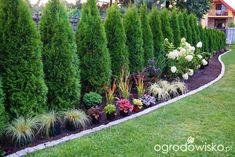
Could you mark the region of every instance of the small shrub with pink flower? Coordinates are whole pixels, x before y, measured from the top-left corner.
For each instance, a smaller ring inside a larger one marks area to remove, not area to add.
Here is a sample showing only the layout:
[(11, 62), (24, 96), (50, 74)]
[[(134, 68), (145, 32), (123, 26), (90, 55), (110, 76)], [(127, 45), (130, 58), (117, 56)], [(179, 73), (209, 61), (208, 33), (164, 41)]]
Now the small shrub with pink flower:
[(133, 110), (133, 106), (128, 99), (119, 99), (117, 102), (118, 108), (119, 106), (120, 114), (123, 116), (127, 116), (129, 112), (131, 112)]

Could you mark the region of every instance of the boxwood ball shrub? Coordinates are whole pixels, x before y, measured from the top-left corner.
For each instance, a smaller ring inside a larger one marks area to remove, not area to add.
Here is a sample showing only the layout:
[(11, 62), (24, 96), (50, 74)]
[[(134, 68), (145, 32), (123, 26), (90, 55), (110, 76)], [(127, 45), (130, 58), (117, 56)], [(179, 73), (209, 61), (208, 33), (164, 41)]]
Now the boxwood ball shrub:
[(88, 92), (90, 93), (86, 93), (83, 97), (83, 101), (85, 105), (86, 108), (94, 107), (100, 104), (101, 104), (102, 100), (102, 96), (99, 94), (95, 92)]
[(32, 115), (45, 110), (47, 90), (44, 80), (43, 66), (41, 58), (41, 45), (39, 33), (37, 31), (36, 26), (32, 19), (31, 13), (29, 8), (24, 0), (0, 0), (0, 63), (2, 80), (3, 84), (3, 88), (5, 95), (5, 103), (6, 111), (9, 112), (12, 117), (23, 115)]
[(129, 66), (128, 51), (127, 52), (126, 41), (126, 37), (124, 28), (122, 20), (121, 13), (117, 4), (113, 4), (107, 11), (107, 16), (105, 22), (105, 26), (107, 39), (108, 43), (108, 47), (111, 59), (111, 63), (112, 73), (113, 76), (119, 78), (123, 69), (128, 70)]
[(142, 70), (144, 65), (144, 60), (143, 43), (142, 34), (140, 17), (139, 17), (137, 8), (133, 6), (130, 6), (127, 10), (124, 17), (124, 26), (126, 34), (127, 40), (126, 39), (126, 44), (128, 48), (129, 56), (129, 68), (131, 73), (137, 72)]
[(41, 36), (43, 43), (43, 51), (42, 51), (44, 67), (45, 77), (45, 81), (48, 87), (48, 101), (50, 108), (56, 109), (60, 109), (69, 108), (79, 103), (80, 95), (80, 77), (79, 60), (76, 51), (76, 44), (74, 38), (73, 31), (71, 27), (64, 7), (59, 0), (51, 0), (46, 6), (43, 13), (40, 23)]
[(0, 77), (0, 136), (3, 132), (3, 131), (5, 128), (7, 121), (7, 113), (5, 112), (4, 101), (4, 94), (2, 88), (2, 82)]
[(80, 57), (81, 80), (82, 88), (82, 93), (89, 91), (95, 91), (101, 93), (103, 92), (105, 87), (109, 86), (110, 82), (111, 72), (111, 62), (109, 52), (108, 52), (106, 36), (104, 27), (100, 18), (98, 9), (96, 5), (96, 0), (88, 0), (87, 4), (83, 5), (82, 9), (81, 20), (78, 26), (76, 37), (77, 48), (77, 52)]
[(163, 35), (164, 40), (166, 37), (169, 41), (174, 43), (173, 34), (170, 23), (169, 11), (166, 9), (165, 9), (161, 11), (161, 17), (160, 15), (161, 19), (161, 23), (162, 27), (161, 26)]
[(147, 66), (148, 64), (148, 60), (154, 58), (153, 47), (153, 36), (149, 22), (148, 16), (148, 12), (147, 7), (146, 5), (142, 5), (140, 8), (140, 13), (141, 25), (143, 38), (143, 42), (144, 58), (144, 66)]
[(180, 39), (181, 41), (180, 35), (179, 20), (179, 16), (177, 15), (177, 11), (174, 9), (172, 12), (170, 19), (171, 28), (173, 32), (174, 36), (173, 37), (174, 40), (173, 41), (174, 46), (177, 47), (180, 45)]
[(153, 8), (150, 13), (149, 16), (149, 21), (151, 29), (153, 35), (153, 39), (154, 55), (157, 60), (161, 54), (162, 52), (163, 54), (164, 49), (163, 45), (164, 41), (162, 33), (161, 25), (160, 14), (156, 8)]

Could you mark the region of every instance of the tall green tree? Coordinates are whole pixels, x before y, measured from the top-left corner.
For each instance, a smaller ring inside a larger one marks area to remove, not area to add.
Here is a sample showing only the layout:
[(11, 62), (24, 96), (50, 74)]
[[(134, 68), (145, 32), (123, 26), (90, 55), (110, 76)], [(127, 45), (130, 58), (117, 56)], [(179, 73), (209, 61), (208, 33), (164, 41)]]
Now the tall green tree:
[(42, 53), (44, 66), (45, 78), (46, 85), (48, 86), (48, 102), (51, 108), (60, 109), (69, 108), (79, 103), (80, 97), (80, 77), (79, 62), (78, 57), (76, 51), (76, 45), (72, 28), (70, 25), (68, 17), (66, 11), (64, 7), (60, 2), (60, 0), (51, 0), (46, 6), (43, 12), (40, 24), (41, 37), (43, 44), (43, 49)]
[(0, 136), (3, 132), (3, 130), (4, 130), (7, 123), (7, 119), (8, 117), (6, 111), (5, 113), (4, 100), (4, 94), (2, 88), (2, 82), (0, 77)]
[(192, 30), (192, 29), (190, 25), (190, 16), (189, 16), (185, 13), (183, 13), (185, 24), (185, 26), (187, 34), (187, 39), (186, 37), (188, 43), (189, 42), (191, 44), (193, 44), (192, 33), (193, 35)]
[(191, 45), (192, 43), (195, 47), (196, 45), (199, 41), (199, 37), (198, 34), (199, 36), (198, 32), (199, 33), (197, 29), (197, 25), (196, 18), (192, 13), (189, 17), (189, 23), (191, 27), (192, 35), (192, 41)]
[(127, 52), (126, 41), (126, 37), (124, 28), (120, 11), (117, 5), (117, 4), (113, 5), (107, 10), (107, 16), (105, 22), (105, 26), (107, 39), (108, 43), (108, 47), (111, 59), (112, 75), (119, 78), (119, 77), (121, 74), (123, 69), (128, 71), (129, 67), (128, 50)]
[(154, 57), (155, 55), (156, 59), (158, 59), (161, 53), (162, 54), (164, 52), (164, 48), (163, 45), (164, 41), (162, 32), (161, 25), (160, 14), (156, 8), (153, 8), (149, 15), (149, 21), (151, 29), (153, 36), (153, 41), (154, 53)]
[(41, 58), (41, 47), (40, 36), (37, 31), (35, 23), (33, 22), (29, 8), (24, 0), (0, 0), (0, 64), (1, 74), (2, 72), (3, 89), (5, 93), (5, 98), (6, 110), (10, 113), (12, 117), (23, 115), (25, 116), (35, 114), (38, 112), (43, 112), (45, 109), (47, 90), (44, 80), (43, 66)]
[(142, 5), (140, 9), (141, 26), (142, 30), (143, 40), (144, 58), (145, 64), (143, 65), (147, 66), (148, 64), (148, 60), (154, 58), (153, 47), (153, 36), (149, 22), (148, 15), (147, 7), (146, 5)]
[(127, 39), (126, 43), (128, 47), (129, 57), (130, 64), (129, 65), (130, 71), (131, 73), (138, 72), (142, 70), (144, 66), (144, 60), (143, 43), (142, 34), (140, 17), (139, 17), (137, 8), (133, 6), (130, 6), (127, 10), (124, 17), (124, 25)]
[(180, 34), (180, 38), (184, 38), (183, 37), (187, 39), (187, 33), (185, 25), (184, 16), (183, 12), (179, 12), (178, 15), (179, 13), (178, 18), (179, 24)]
[(176, 14), (178, 14), (176, 10), (174, 9), (172, 12), (170, 19), (171, 28), (173, 32), (174, 36), (173, 37), (174, 41), (173, 39), (174, 43), (173, 41), (175, 47), (179, 47), (181, 40), (180, 35), (179, 20), (179, 16)]
[(81, 81), (82, 87), (82, 91), (85, 92), (89, 91), (93, 91), (101, 93), (103, 92), (104, 88), (110, 84), (111, 70), (111, 61), (107, 46), (107, 42), (105, 30), (99, 15), (99, 12), (95, 0), (88, 0), (87, 4), (83, 5), (82, 9), (81, 20), (78, 26), (76, 37), (77, 51), (80, 57)]
[(170, 21), (169, 11), (166, 9), (165, 9), (161, 11), (161, 17), (160, 15), (161, 19), (161, 26), (164, 39), (167, 38), (169, 41), (170, 42), (174, 43), (173, 37), (173, 33), (171, 28)]

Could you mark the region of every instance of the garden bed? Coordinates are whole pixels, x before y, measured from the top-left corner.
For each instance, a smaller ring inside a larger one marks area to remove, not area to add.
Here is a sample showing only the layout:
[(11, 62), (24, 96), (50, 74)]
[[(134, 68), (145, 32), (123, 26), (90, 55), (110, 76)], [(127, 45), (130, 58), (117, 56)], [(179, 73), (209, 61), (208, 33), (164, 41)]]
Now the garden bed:
[[(225, 51), (220, 51), (215, 54), (209, 61), (209, 62), (208, 66), (204, 67), (203, 69), (199, 69), (193, 76), (188, 79), (190, 80), (185, 81), (187, 88), (187, 92), (189, 92), (198, 88), (205, 84), (209, 83), (210, 82), (216, 78), (220, 74), (222, 65), (221, 64), (218, 59), (218, 56), (224, 52)], [(0, 143), (0, 144), (6, 152), (8, 154), (10, 154), (25, 148), (35, 146), (39, 144), (54, 140), (59, 139), (66, 136), (80, 132), (82, 130), (73, 131), (69, 131), (63, 128), (61, 134), (57, 136), (48, 138), (46, 138), (43, 136), (38, 135), (36, 138), (37, 140), (26, 146), (20, 148), (11, 146), (10, 147), (11, 143), (6, 141), (10, 141), (10, 139), (6, 139)], [(93, 124), (89, 125), (86, 129), (90, 129), (96, 127), (100, 125), (108, 124), (110, 121), (107, 120), (104, 112), (102, 112), (101, 119), (99, 124)], [(114, 121), (123, 118), (123, 117), (118, 114), (114, 120)], [(157, 105), (161, 103), (161, 101), (159, 101), (154, 105)], [(129, 115), (136, 114), (132, 112), (131, 112)], [(145, 108), (140, 109), (143, 110), (147, 108)], [(105, 107), (103, 105), (101, 108)]]

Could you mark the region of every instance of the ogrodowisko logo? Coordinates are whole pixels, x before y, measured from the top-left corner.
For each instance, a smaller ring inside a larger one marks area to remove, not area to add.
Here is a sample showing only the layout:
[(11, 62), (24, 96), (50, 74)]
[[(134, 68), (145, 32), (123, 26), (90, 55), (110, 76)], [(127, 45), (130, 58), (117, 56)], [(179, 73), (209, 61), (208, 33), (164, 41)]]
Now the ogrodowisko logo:
[(220, 152), (227, 152), (231, 150), (232, 149), (231, 146), (224, 146), (223, 144), (219, 144), (203, 142), (202, 144), (195, 144), (194, 141), (194, 137), (189, 136), (186, 142), (186, 143), (181, 145), (177, 144), (165, 144), (161, 145), (157, 144), (154, 146), (154, 150), (157, 152), (161, 152), (165, 154), (172, 151), (176, 152), (180, 151), (185, 152), (191, 151), (189, 152), (198, 151), (202, 151), (211, 152), (215, 151)]

